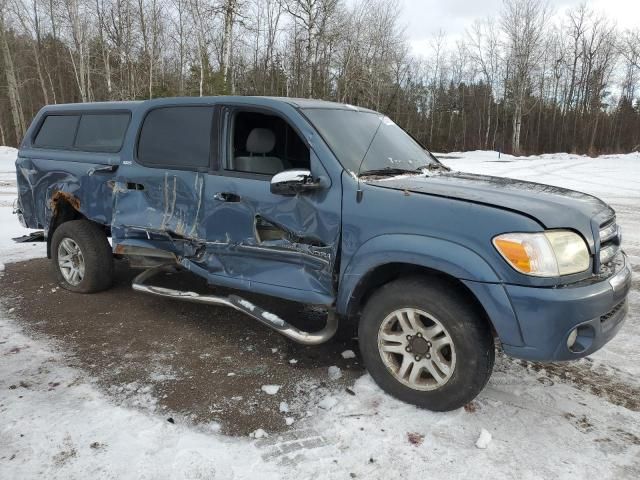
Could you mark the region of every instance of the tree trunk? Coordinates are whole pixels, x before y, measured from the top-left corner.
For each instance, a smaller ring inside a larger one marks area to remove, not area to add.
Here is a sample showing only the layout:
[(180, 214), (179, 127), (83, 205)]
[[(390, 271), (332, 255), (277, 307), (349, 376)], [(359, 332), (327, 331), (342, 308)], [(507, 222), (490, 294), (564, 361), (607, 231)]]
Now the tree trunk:
[(522, 119), (522, 107), (520, 101), (517, 101), (514, 107), (513, 125), (512, 140), (512, 150), (514, 155), (520, 154), (520, 142)]
[(222, 69), (225, 92), (226, 94), (229, 83), (229, 66), (231, 54), (232, 33), (234, 18), (235, 0), (227, 0), (225, 5), (224, 20), (223, 54), (222, 63)]
[(6, 36), (4, 25), (4, 18), (0, 11), (0, 47), (2, 51), (9, 100), (12, 116), (16, 140), (16, 146), (20, 143), (24, 134), (25, 129), (25, 125), (18, 83), (15, 74), (14, 66)]

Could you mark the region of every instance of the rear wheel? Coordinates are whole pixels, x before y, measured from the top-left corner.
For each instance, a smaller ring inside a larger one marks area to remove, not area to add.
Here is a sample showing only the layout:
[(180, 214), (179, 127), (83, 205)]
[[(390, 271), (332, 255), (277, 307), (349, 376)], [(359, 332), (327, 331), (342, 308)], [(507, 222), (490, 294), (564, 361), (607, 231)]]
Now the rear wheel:
[(63, 223), (55, 230), (52, 240), (51, 247), (53, 264), (57, 279), (61, 286), (73, 292), (86, 293), (92, 293), (107, 289), (112, 285), (113, 277), (113, 256), (105, 233), (99, 226), (87, 220), (75, 220)]
[(367, 302), (360, 320), (359, 331), (360, 350), (367, 368), (374, 379), (386, 392), (406, 402), (435, 411), (447, 411), (461, 407), (477, 396), (490, 377), (495, 357), (494, 344), (490, 329), (482, 315), (467, 297), (446, 284), (418, 277), (412, 277), (394, 281), (380, 288)]

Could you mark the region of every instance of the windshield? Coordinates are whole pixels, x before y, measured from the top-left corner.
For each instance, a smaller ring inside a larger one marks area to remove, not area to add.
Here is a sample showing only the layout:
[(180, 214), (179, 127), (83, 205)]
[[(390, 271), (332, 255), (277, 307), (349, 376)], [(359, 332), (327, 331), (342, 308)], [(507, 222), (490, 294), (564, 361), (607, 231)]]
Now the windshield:
[(332, 109), (305, 109), (304, 113), (326, 141), (345, 169), (363, 175), (370, 173), (384, 171), (409, 171), (414, 172), (420, 169), (440, 166), (439, 162), (407, 133), (387, 117), (378, 113), (354, 110)]

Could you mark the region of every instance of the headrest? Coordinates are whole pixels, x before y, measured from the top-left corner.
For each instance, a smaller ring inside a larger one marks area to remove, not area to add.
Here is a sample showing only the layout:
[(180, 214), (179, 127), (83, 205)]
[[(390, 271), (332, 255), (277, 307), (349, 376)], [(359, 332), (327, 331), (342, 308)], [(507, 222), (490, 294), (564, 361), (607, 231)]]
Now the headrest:
[(249, 153), (256, 154), (265, 154), (271, 152), (275, 145), (275, 135), (270, 129), (262, 128), (254, 128), (250, 133), (247, 139), (246, 145), (246, 149)]

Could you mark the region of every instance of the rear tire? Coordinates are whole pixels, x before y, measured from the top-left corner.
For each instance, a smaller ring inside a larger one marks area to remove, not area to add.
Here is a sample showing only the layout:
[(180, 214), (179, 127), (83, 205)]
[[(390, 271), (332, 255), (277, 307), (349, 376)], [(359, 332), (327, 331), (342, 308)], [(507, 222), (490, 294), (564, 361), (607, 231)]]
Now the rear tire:
[(419, 277), (408, 277), (388, 283), (373, 294), (366, 304), (359, 323), (359, 341), (361, 354), (369, 373), (383, 390), (402, 401), (434, 411), (448, 411), (460, 408), (475, 398), (486, 384), (491, 374), (495, 358), (494, 343), (490, 328), (482, 314), (468, 297), (446, 283)]
[(79, 293), (95, 293), (109, 288), (113, 281), (113, 254), (106, 235), (102, 228), (96, 224), (87, 220), (74, 220), (63, 223), (55, 230), (51, 243), (52, 261), (57, 280), (62, 287), (68, 290)]

